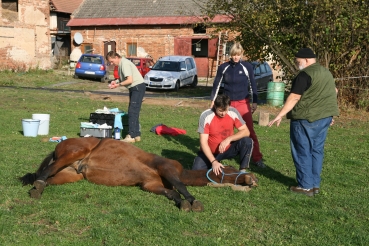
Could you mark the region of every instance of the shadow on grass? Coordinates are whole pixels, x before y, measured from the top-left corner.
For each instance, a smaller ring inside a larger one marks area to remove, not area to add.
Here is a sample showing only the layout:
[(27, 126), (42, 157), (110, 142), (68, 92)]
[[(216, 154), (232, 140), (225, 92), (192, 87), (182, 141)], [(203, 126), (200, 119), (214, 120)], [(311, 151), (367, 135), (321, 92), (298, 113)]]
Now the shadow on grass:
[[(193, 160), (196, 156), (199, 149), (199, 138), (192, 138), (186, 135), (171, 136), (167, 135), (163, 135), (168, 141), (176, 143), (186, 147), (190, 152), (177, 151), (172, 149), (163, 149), (161, 155), (164, 157), (176, 160), (182, 164), (185, 169), (192, 169)], [(257, 168), (250, 163), (251, 171), (259, 176), (263, 176), (268, 179), (273, 180), (282, 184), (288, 186), (296, 185), (296, 181), (295, 179), (285, 175), (278, 171), (268, 166), (264, 169)]]
[(168, 140), (166, 141), (172, 142), (176, 143), (174, 144), (185, 146), (188, 150), (189, 148), (190, 152), (178, 151), (171, 149), (163, 149), (161, 155), (164, 157), (176, 160), (180, 162), (186, 170), (187, 169), (192, 169), (192, 167), (193, 161), (196, 156), (198, 151), (199, 151), (199, 139), (197, 138), (192, 138), (186, 135), (171, 136), (169, 135), (164, 135), (162, 136)]
[(289, 186), (293, 186), (296, 185), (296, 181), (295, 179), (285, 175), (278, 171), (268, 166), (266, 168), (262, 169), (255, 167), (252, 166), (252, 164), (250, 164), (251, 168), (251, 171), (259, 176), (265, 176), (263, 177), (270, 179), (268, 180), (273, 180), (282, 184), (289, 187)]

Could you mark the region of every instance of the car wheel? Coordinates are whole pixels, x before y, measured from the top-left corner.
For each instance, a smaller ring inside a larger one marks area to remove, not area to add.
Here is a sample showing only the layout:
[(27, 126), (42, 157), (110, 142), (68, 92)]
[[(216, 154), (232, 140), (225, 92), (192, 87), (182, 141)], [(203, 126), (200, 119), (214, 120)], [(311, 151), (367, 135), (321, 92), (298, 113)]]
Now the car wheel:
[(107, 79), (106, 77), (102, 77), (100, 80), (101, 83), (105, 83)]
[(198, 83), (198, 79), (196, 75), (195, 75), (193, 79), (193, 81), (191, 85), (191, 87), (195, 88), (196, 87)]
[(174, 90), (177, 91), (179, 90), (180, 86), (180, 81), (177, 81), (175, 85), (175, 86)]

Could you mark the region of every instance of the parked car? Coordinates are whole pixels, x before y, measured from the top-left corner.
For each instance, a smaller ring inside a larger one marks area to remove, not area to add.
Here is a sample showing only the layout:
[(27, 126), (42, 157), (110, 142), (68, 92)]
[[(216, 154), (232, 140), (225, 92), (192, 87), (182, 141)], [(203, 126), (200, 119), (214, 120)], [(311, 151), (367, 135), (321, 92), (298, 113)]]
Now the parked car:
[(96, 54), (82, 54), (75, 67), (75, 72), (74, 77), (77, 78), (81, 78), (98, 79), (102, 82), (105, 82), (107, 79), (107, 74), (105, 61), (103, 56)]
[(271, 81), (273, 81), (273, 74), (272, 70), (270, 66), (267, 62), (259, 63), (261, 62), (252, 62), (251, 64), (253, 65), (254, 71), (255, 80), (257, 84), (257, 87), (258, 91), (265, 91), (267, 88), (268, 83)]
[(189, 56), (166, 56), (160, 58), (146, 75), (145, 75), (144, 79), (147, 88), (158, 89), (172, 89), (177, 90), (181, 87), (186, 85), (190, 85), (196, 88), (198, 81), (196, 64), (193, 57)]
[[(154, 65), (152, 58), (145, 58), (131, 57), (127, 57), (127, 59), (134, 63), (141, 74), (143, 78), (150, 70), (150, 67)], [(118, 66), (115, 66), (114, 69), (114, 78), (117, 79), (119, 78), (118, 71)]]
[[(255, 80), (257, 84), (257, 90), (260, 91), (265, 91), (267, 88), (268, 82), (273, 81), (273, 75), (272, 70), (269, 64), (266, 62), (261, 63), (255, 61), (250, 63), (252, 64), (254, 70), (254, 74)], [(221, 88), (225, 87), (224, 86), (223, 82), (221, 85)]]

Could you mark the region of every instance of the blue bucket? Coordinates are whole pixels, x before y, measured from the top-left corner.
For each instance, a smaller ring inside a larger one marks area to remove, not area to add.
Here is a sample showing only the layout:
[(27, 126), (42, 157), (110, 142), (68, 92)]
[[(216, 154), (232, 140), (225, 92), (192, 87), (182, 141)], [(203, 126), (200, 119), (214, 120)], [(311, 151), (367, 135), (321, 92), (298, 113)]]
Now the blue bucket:
[(23, 133), (24, 136), (29, 137), (35, 137), (37, 136), (40, 123), (40, 120), (30, 119), (22, 119)]

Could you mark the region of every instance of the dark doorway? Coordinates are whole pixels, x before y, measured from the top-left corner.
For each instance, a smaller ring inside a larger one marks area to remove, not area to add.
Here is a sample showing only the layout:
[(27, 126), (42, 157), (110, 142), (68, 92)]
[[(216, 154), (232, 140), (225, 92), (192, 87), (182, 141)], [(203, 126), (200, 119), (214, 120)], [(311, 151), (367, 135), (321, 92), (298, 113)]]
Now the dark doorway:
[(208, 39), (192, 39), (192, 55), (195, 57), (208, 57)]

